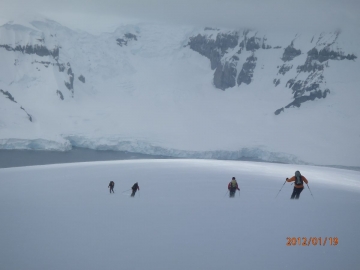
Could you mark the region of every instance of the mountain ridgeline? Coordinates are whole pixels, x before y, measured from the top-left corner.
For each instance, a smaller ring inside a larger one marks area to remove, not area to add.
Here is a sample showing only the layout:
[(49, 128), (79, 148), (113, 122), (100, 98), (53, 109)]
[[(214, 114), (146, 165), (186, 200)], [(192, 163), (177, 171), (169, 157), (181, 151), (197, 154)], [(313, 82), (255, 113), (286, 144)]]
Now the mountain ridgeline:
[[(326, 79), (324, 72), (333, 61), (354, 61), (358, 57), (352, 52), (345, 52), (337, 43), (340, 32), (328, 33), (321, 33), (304, 42), (304, 38), (297, 34), (287, 44), (282, 41), (274, 39), (269, 40), (266, 34), (261, 35), (257, 32), (249, 30), (235, 31), (221, 30), (208, 27), (193, 34), (185, 41), (187, 47), (210, 60), (210, 67), (213, 72), (213, 85), (218, 89), (224, 90), (235, 87), (240, 89), (245, 85), (249, 85), (253, 83), (259, 70), (264, 68), (257, 65), (263, 56), (274, 54), (281, 54), (276, 63), (266, 63), (266, 66), (276, 65), (276, 70), (273, 74), (273, 79), (263, 83), (268, 86), (282, 87), (291, 91), (292, 99), (282, 107), (273, 112), (277, 115), (292, 107), (300, 107), (302, 103), (313, 100), (326, 98), (332, 89), (327, 86)], [(35, 70), (40, 71), (40, 65), (46, 68), (50, 66), (57, 67), (57, 78), (58, 87), (52, 91), (62, 100), (68, 97), (74, 97), (75, 90), (74, 83), (76, 73), (79, 81), (85, 84), (85, 77), (80, 69), (74, 70), (71, 63), (79, 60), (73, 57), (66, 57), (70, 53), (63, 46), (64, 39), (68, 36), (72, 38), (83, 35), (62, 26), (53, 21), (31, 21), (32, 28), (12, 23), (6, 24), (0, 27), (0, 51), (7, 52), (13, 60), (13, 66), (19, 66), (24, 65), (24, 58), (19, 55), (26, 55), (33, 56), (27, 59)], [(130, 47), (139, 39), (139, 29), (135, 31), (123, 32), (112, 42), (121, 48)], [(3, 89), (2, 93), (6, 92), (10, 93), (12, 89)], [(73, 63), (80, 68), (79, 63)], [(98, 54), (102, 53), (100, 47)], [(16, 83), (12, 80), (10, 84)]]
[[(210, 59), (211, 70), (215, 70), (213, 81), (215, 87), (222, 90), (238, 86), (241, 88), (241, 84), (246, 84), (248, 85), (252, 83), (258, 60), (258, 52), (262, 50), (266, 50), (271, 54), (275, 50), (279, 50), (283, 51), (281, 59), (283, 63), (277, 66), (277, 72), (274, 76), (273, 82), (275, 86), (282, 84), (292, 92), (293, 97), (293, 101), (281, 108), (277, 109), (274, 113), (278, 115), (286, 109), (293, 107), (300, 107), (302, 103), (311, 100), (325, 98), (331, 91), (326, 84), (326, 79), (324, 75), (324, 70), (329, 67), (329, 62), (333, 61), (354, 60), (358, 57), (352, 53), (348, 53), (343, 51), (337, 46), (337, 42), (340, 32), (330, 33), (330, 39), (328, 35), (320, 34), (317, 41), (312, 38), (307, 46), (313, 47), (307, 51), (301, 48), (296, 48), (294, 44), (295, 39), (284, 48), (278, 45), (268, 43), (266, 36), (259, 36), (257, 33), (246, 30), (240, 33), (236, 31), (227, 33), (223, 33), (218, 29), (205, 28), (211, 34), (199, 34), (190, 38), (188, 45), (191, 49)], [(294, 60), (302, 54), (306, 54), (306, 60), (300, 64), (294, 64)], [(292, 69), (297, 72), (289, 79), (283, 80), (284, 75)]]

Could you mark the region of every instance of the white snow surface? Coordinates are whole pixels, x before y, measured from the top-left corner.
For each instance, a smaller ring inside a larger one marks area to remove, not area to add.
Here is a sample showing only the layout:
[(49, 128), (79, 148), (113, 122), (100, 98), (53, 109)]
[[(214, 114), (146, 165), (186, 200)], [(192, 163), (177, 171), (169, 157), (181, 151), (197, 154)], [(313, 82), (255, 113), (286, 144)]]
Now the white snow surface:
[[(360, 264), (358, 253), (360, 217), (358, 211), (360, 204), (360, 172), (303, 165), (293, 165), (252, 162), (204, 160), (131, 160), (123, 161), (80, 163), (0, 169), (0, 211), (1, 215), (0, 238), (0, 269), (15, 270), (46, 269), (50, 270), (107, 269), (172, 269), (215, 269), (357, 269)], [(289, 200), (293, 187), (288, 182), (283, 186), (285, 178), (293, 175), (295, 170), (299, 170), (308, 179), (313, 198), (306, 186), (298, 200)], [(322, 238), (322, 244), (287, 246), (287, 237), (308, 237)], [(233, 175), (237, 178), (241, 191), (235, 198), (228, 199), (227, 185)], [(139, 182), (140, 190), (134, 198), (129, 197), (129, 190), (135, 182)], [(109, 194), (108, 185), (112, 179), (115, 183), (115, 194)], [(331, 245), (329, 237), (338, 237), (338, 245)]]
[[(283, 48), (257, 51), (258, 60), (254, 73), (253, 82), (249, 85), (242, 84), (223, 91), (216, 89), (212, 83), (214, 71), (210, 67), (209, 60), (186, 46), (190, 36), (204, 33), (204, 29), (194, 27), (144, 23), (122, 25), (112, 32), (93, 35), (83, 31), (73, 30), (51, 20), (39, 18), (31, 21), (14, 21), (0, 27), (0, 43), (12, 46), (43, 45), (52, 50), (59, 48), (59, 56), (56, 61), (50, 56), (29, 55), (0, 48), (0, 89), (9, 92), (17, 103), (12, 102), (0, 92), (0, 149), (70, 150), (73, 146), (95, 149), (130, 150), (142, 153), (165, 154), (181, 157), (222, 158), (229, 159), (241, 157), (292, 163), (359, 166), (360, 126), (356, 124), (360, 116), (360, 94), (358, 90), (360, 69), (359, 61), (329, 61), (330, 67), (326, 69), (326, 84), (332, 92), (324, 99), (318, 99), (304, 103), (300, 108), (292, 108), (276, 117), (274, 111), (292, 102), (292, 90), (286, 87), (287, 80), (295, 76), (295, 67), (283, 76), (278, 75), (276, 67), (283, 64), (281, 58), (284, 48), (294, 41), (294, 48), (301, 48), (303, 54), (293, 61), (294, 66), (304, 63), (307, 51), (314, 47), (316, 43), (311, 43), (312, 38), (320, 43), (334, 39), (334, 33), (257, 33), (261, 37), (266, 36), (268, 44)], [(360, 40), (358, 33), (350, 35), (345, 31), (340, 34), (336, 44), (347, 53), (359, 56)], [(137, 35), (137, 40), (128, 40), (127, 46), (118, 46), (116, 39), (123, 38), (126, 33)], [(74, 75), (73, 92), (68, 90), (64, 83), (69, 81), (70, 76), (67, 72), (70, 66)], [(275, 87), (272, 80), (281, 76), (281, 84)], [(57, 62), (65, 65), (65, 72), (60, 72)], [(86, 78), (85, 84), (78, 79), (81, 74)], [(57, 91), (62, 93), (64, 100), (61, 100)], [(33, 122), (29, 121), (27, 113), (31, 115)]]

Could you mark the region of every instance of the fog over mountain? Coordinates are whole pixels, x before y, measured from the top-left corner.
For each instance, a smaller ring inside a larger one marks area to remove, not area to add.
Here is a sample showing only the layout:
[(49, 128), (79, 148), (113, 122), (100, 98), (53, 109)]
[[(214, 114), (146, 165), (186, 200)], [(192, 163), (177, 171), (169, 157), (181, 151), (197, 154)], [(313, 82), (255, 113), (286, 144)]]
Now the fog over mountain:
[(353, 25), (356, 29), (359, 25), (360, 2), (356, 0), (337, 1), (333, 0), (266, 0), (226, 0), (222, 1), (214, 0), (186, 0), (182, 1), (168, 0), (153, 0), (149, 1), (141, 0), (132, 1), (128, 0), (105, 0), (100, 2), (92, 0), (61, 1), (49, 0), (35, 0), (30, 2), (25, 0), (2, 0), (1, 16), (3, 21), (11, 16), (20, 14), (24, 12), (36, 12), (61, 22), (86, 28), (86, 25), (106, 25), (114, 19), (121, 20), (125, 17), (142, 21), (152, 21), (203, 26), (235, 28), (243, 27), (247, 28), (278, 29), (304, 30), (315, 29), (319, 31), (335, 30)]
[(5, 1), (0, 33), (0, 149), (27, 149), (67, 151), (74, 146), (100, 150), (116, 150), (177, 157), (231, 159), (249, 158), (277, 162), (359, 166), (360, 126), (356, 124), (360, 115), (358, 85), (360, 36), (356, 28), (359, 24), (357, 13), (360, 5), (355, 1), (336, 2), (332, 1), (245, 1), (181, 2), (157, 1), (149, 2), (105, 1), (101, 7), (95, 2), (82, 1), (68, 2), (35, 1), (30, 7), (28, 2)]

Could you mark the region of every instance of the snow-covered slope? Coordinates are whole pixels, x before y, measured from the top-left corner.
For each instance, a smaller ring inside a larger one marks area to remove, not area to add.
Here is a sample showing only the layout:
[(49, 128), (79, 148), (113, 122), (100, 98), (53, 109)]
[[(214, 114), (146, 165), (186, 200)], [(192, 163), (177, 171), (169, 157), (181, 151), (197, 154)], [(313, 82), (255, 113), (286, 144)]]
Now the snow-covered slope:
[[(178, 160), (133, 160), (125, 161), (82, 163), (0, 169), (0, 211), (1, 215), (0, 238), (0, 269), (13, 270), (33, 270), (123, 269), (150, 270), (169, 269), (173, 270), (194, 269), (294, 269), (357, 269), (360, 264), (358, 253), (360, 216), (358, 212), (360, 204), (360, 172), (310, 166), (230, 161)], [(306, 185), (298, 201), (289, 201), (293, 186), (288, 183), (280, 190), (286, 177), (291, 177), (297, 169), (308, 179), (313, 198)], [(234, 198), (228, 199), (227, 185), (233, 175), (237, 178), (242, 192)], [(139, 182), (140, 190), (135, 198), (130, 198), (128, 191), (135, 182)], [(115, 183), (115, 194), (110, 195), (107, 186), (112, 179)], [(295, 238), (295, 245), (287, 246), (289, 239)]]
[(358, 151), (360, 147), (360, 126), (356, 124), (360, 114), (358, 103), (360, 99), (358, 88), (360, 69), (358, 58), (360, 40), (358, 32), (307, 33), (271, 32), (264, 33), (243, 29), (218, 29), (142, 23), (131, 25), (122, 25), (114, 32), (95, 35), (65, 27), (56, 22), (41, 17), (20, 22), (12, 21), (0, 27), (0, 147), (4, 149), (43, 149), (68, 150), (73, 146), (97, 149), (109, 149), (185, 157), (220, 158), (236, 159), (242, 156), (271, 161), (359, 166)]

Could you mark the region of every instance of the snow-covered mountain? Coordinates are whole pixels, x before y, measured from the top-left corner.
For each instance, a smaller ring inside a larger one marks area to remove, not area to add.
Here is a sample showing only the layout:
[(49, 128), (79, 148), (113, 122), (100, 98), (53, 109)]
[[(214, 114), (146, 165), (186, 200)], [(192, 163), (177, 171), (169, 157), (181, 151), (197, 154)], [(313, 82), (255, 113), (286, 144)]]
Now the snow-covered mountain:
[(185, 157), (237, 159), (242, 157), (281, 162), (347, 165), (359, 166), (360, 128), (358, 124), (360, 94), (358, 90), (360, 69), (358, 58), (360, 45), (359, 32), (344, 31), (305, 33), (275, 31), (264, 32), (247, 29), (218, 29), (143, 23), (119, 26), (114, 32), (96, 35), (68, 28), (54, 21), (42, 18), (8, 22), (0, 27), (0, 149), (69, 150), (73, 146), (97, 149), (108, 149)]

